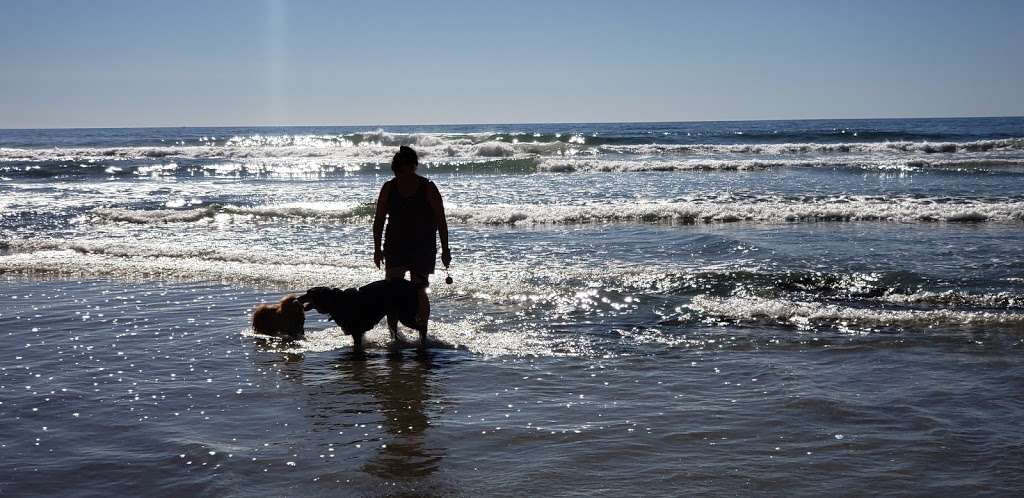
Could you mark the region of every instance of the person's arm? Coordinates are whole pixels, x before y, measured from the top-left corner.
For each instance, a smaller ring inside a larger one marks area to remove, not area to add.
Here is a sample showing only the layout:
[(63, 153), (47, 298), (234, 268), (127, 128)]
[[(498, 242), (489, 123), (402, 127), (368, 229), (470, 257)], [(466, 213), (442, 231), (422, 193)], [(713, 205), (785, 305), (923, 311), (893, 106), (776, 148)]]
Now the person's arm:
[(435, 219), (435, 223), (438, 229), (442, 250), (441, 259), (442, 263), (446, 268), (449, 267), (451, 260), (448, 237), (448, 230), (442, 196), (434, 183), (430, 182), (431, 189), (428, 201), (433, 211)]
[(382, 240), (386, 216), (386, 208), (388, 200), (389, 190), (389, 183), (385, 183), (382, 187), (377, 200), (373, 224), (374, 252), (374, 264), (379, 269), (383, 260), (382, 244)]

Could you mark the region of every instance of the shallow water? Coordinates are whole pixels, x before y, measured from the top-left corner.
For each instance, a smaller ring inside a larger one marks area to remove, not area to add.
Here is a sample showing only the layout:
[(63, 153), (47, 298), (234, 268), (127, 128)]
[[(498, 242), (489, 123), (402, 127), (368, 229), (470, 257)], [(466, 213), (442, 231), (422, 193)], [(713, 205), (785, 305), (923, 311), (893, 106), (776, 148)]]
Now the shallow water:
[[(1009, 119), (432, 127), (387, 129), (199, 129), (0, 131), (0, 343), (0, 495), (68, 494), (361, 495), (772, 494), (1014, 494), (1024, 487), (1021, 419), (1024, 378), (1024, 119)], [(434, 284), (430, 350), (388, 343), (386, 331), (374, 329), (366, 357), (352, 356), (349, 338), (320, 317), (308, 317), (306, 340), (284, 345), (253, 335), (247, 326), (253, 305), (316, 285), (356, 286), (382, 277), (371, 265), (369, 212), (386, 171), (385, 158), (400, 142), (420, 146), (427, 173), (444, 193), (452, 226), (455, 285)]]

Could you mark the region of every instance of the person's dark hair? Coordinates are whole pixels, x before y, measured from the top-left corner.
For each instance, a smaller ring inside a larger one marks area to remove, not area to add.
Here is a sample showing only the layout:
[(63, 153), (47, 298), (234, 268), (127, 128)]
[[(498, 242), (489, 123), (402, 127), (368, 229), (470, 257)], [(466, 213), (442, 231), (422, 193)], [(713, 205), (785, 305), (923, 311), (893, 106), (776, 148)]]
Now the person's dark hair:
[(401, 169), (408, 167), (412, 170), (415, 170), (418, 164), (418, 156), (414, 149), (404, 145), (400, 146), (399, 150), (394, 156), (391, 165), (391, 169), (396, 173)]

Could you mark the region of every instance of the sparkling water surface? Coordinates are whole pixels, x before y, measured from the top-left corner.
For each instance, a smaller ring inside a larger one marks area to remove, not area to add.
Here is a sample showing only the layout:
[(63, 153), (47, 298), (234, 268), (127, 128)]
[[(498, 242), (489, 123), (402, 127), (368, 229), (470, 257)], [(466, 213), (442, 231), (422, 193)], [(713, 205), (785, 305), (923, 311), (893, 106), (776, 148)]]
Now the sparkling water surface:
[[(372, 495), (745, 495), (861, 493), (1013, 495), (1024, 487), (1020, 421), (1024, 404), (1024, 120), (1020, 118), (401, 127), (66, 130), (0, 130), (0, 335), (0, 495)], [(366, 357), (353, 356), (350, 339), (320, 316), (308, 316), (305, 340), (286, 345), (253, 335), (248, 326), (253, 306), (316, 285), (357, 286), (383, 277), (371, 264), (370, 217), (378, 188), (390, 175), (386, 161), (400, 143), (413, 145), (445, 197), (452, 234), (454, 286), (434, 274), (430, 349), (391, 344), (383, 328), (372, 330)]]

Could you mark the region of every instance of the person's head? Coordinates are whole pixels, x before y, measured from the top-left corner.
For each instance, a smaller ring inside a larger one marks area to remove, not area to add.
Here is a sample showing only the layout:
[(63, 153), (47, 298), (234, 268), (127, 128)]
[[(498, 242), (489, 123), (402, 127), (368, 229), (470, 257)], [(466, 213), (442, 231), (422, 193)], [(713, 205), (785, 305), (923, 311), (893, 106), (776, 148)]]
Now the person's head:
[(402, 145), (394, 156), (391, 164), (391, 168), (396, 175), (401, 174), (414, 172), (418, 165), (418, 156), (413, 148)]

